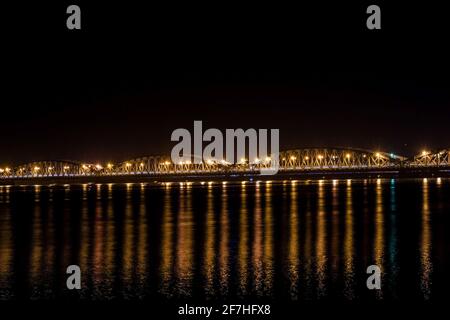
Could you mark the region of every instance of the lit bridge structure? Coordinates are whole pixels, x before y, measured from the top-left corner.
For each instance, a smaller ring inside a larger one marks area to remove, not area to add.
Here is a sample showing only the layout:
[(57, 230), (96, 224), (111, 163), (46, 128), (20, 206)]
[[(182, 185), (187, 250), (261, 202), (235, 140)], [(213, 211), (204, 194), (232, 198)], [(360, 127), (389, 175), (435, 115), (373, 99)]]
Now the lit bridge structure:
[(255, 159), (249, 163), (248, 159), (241, 159), (237, 164), (231, 164), (221, 159), (208, 159), (198, 164), (187, 161), (174, 164), (168, 156), (148, 156), (132, 159), (118, 163), (97, 164), (60, 160), (32, 162), (12, 167), (0, 167), (0, 180), (4, 183), (13, 180), (41, 178), (112, 177), (127, 177), (131, 176), (144, 177), (153, 177), (202, 176), (206, 175), (229, 176), (259, 174), (261, 168), (269, 168), (278, 160), (278, 174), (292, 174), (299, 175), (303, 173), (364, 172), (379, 172), (391, 170), (408, 170), (413, 171), (435, 169), (450, 169), (450, 148), (436, 151), (425, 151), (413, 157), (409, 158), (389, 153), (358, 149), (346, 148), (307, 148), (281, 151), (277, 160), (267, 157), (263, 159)]

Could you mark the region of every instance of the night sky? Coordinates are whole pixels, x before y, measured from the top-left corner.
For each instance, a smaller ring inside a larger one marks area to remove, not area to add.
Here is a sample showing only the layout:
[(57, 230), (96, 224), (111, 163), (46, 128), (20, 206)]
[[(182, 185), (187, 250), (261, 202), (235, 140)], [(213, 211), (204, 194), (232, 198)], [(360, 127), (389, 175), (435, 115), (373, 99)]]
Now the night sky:
[(67, 3), (24, 5), (6, 10), (6, 33), (3, 39), (1, 117), (0, 164), (17, 164), (34, 160), (55, 159), (71, 159), (92, 162), (120, 161), (144, 155), (169, 154), (171, 148), (170, 133), (178, 127), (192, 129), (194, 120), (203, 120), (204, 128), (280, 128), (280, 148), (347, 146), (411, 155), (426, 149), (450, 147), (449, 33), (444, 10), (434, 7), (394, 6), (380, 3), (382, 14), (382, 30), (370, 31), (365, 28), (365, 4), (321, 5), (316, 7), (256, 6), (245, 8), (237, 4), (212, 7), (193, 5), (181, 7), (172, 2), (168, 7), (106, 4), (94, 6), (86, 2), (75, 1), (82, 9), (82, 31), (69, 31), (65, 25)]

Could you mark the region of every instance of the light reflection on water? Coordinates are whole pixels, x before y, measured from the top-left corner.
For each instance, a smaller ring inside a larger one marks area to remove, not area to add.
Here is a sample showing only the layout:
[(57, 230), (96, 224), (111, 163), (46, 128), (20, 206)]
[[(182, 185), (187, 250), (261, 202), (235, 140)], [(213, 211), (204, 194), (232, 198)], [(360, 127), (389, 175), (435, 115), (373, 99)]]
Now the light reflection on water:
[(421, 275), (420, 283), (424, 299), (428, 300), (430, 298), (431, 292), (430, 284), (433, 265), (431, 259), (431, 250), (432, 246), (431, 235), (430, 207), (429, 192), (429, 188), (428, 179), (424, 178), (422, 185), (422, 228), (421, 233), (420, 256), (421, 264), (420, 277)]
[[(448, 262), (444, 255), (446, 251), (433, 248), (448, 247), (448, 243), (433, 244), (434, 239), (447, 240), (443, 235), (448, 223), (450, 182), (447, 178), (416, 180), (337, 180), (192, 184), (188, 183), (156, 186), (148, 184), (113, 184), (17, 187), (0, 186), (0, 298), (50, 299), (55, 298), (110, 299), (180, 298), (197, 299), (280, 297), (289, 300), (339, 299), (348, 300), (390, 300), (404, 297), (427, 300), (436, 297), (445, 297), (445, 293), (435, 288), (434, 283), (447, 283), (448, 279), (444, 277)], [(65, 289), (65, 268), (70, 264), (79, 264), (83, 273), (83, 288), (77, 296)], [(383, 272), (382, 290), (369, 293), (365, 286), (367, 265), (377, 264)]]

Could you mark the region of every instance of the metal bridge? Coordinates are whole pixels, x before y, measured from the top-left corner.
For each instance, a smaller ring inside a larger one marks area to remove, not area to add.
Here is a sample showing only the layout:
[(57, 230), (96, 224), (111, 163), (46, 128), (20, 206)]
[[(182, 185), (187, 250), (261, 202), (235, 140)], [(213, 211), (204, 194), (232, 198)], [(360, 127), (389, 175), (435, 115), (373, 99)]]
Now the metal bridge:
[(0, 179), (13, 179), (43, 177), (78, 177), (89, 176), (166, 175), (189, 174), (195, 175), (210, 174), (256, 173), (262, 168), (270, 168), (274, 161), (278, 160), (279, 166), (279, 172), (295, 172), (345, 170), (350, 171), (380, 169), (419, 168), (443, 168), (450, 167), (450, 148), (437, 151), (425, 151), (411, 158), (404, 157), (389, 153), (358, 149), (344, 148), (308, 148), (282, 151), (277, 159), (272, 159), (268, 157), (264, 159), (255, 159), (249, 163), (248, 159), (242, 159), (238, 164), (231, 164), (222, 159), (208, 159), (199, 164), (194, 164), (189, 161), (177, 163), (173, 163), (169, 157), (159, 156), (149, 156), (132, 159), (120, 163), (94, 164), (72, 161), (46, 161), (32, 162), (12, 167), (6, 167), (0, 168)]

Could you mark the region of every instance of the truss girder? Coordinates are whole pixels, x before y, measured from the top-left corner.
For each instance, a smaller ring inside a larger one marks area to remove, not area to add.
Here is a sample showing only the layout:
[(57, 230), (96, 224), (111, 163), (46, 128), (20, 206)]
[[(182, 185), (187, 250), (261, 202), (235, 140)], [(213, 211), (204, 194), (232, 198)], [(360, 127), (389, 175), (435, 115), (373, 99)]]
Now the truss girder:
[[(183, 174), (256, 172), (263, 168), (269, 168), (275, 160), (269, 157), (249, 164), (247, 160), (237, 164), (230, 164), (223, 160), (217, 160), (213, 159), (196, 164), (187, 161), (175, 164), (166, 156), (147, 156), (128, 160), (117, 164), (109, 164), (104, 166), (71, 161), (42, 161), (26, 163), (13, 168), (0, 168), (0, 177), (20, 178), (24, 177), (49, 177), (95, 175), (147, 175)], [(424, 152), (410, 159), (392, 154), (357, 149), (335, 148), (307, 148), (282, 151), (279, 155), (278, 162), (280, 171), (334, 170), (345, 169), (358, 169), (393, 168), (400, 167), (423, 167), (450, 166), (450, 149), (444, 149), (437, 152)]]

